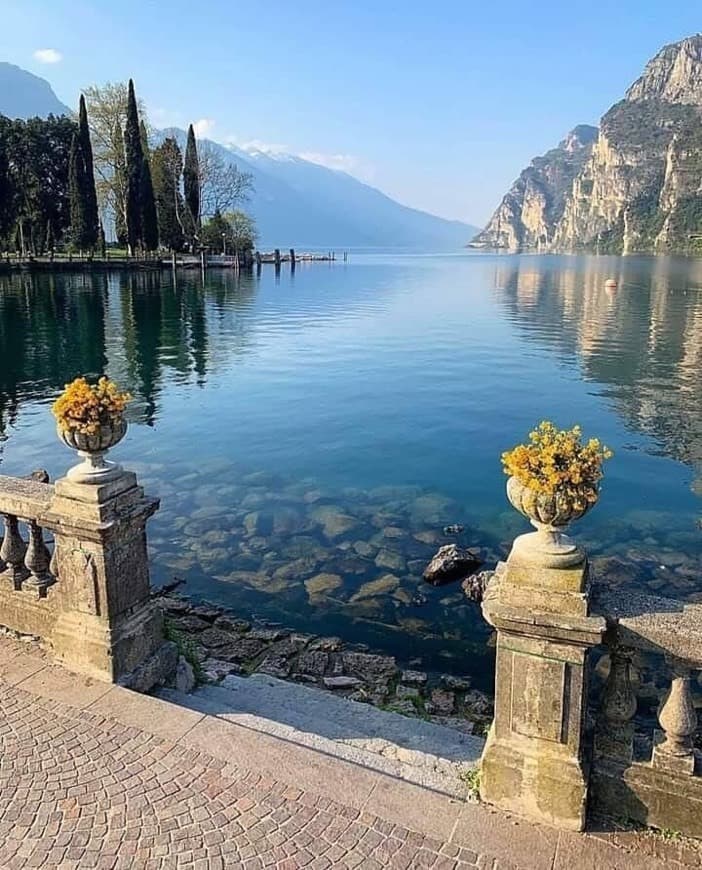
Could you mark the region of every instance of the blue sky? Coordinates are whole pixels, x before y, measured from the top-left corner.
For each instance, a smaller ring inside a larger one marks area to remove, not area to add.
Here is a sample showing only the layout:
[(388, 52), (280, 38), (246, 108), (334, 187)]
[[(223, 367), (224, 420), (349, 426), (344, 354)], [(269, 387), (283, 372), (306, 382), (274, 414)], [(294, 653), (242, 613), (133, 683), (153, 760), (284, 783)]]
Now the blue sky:
[(438, 0), (434, 3), (390, 0), (269, 0), (259, 3), (219, 0), (153, 2), (66, 0), (3, 0), (0, 57), (48, 78), (62, 101), (74, 105), (81, 86), (133, 76), (155, 126), (201, 121), (200, 128), (214, 139), (282, 148), (351, 172), (407, 204), (474, 223), (484, 222), (513, 178), (532, 156), (549, 148), (577, 123), (595, 123), (663, 44), (697, 32), (701, 25), (698, 3), (689, 1), (625, 0), (586, 3)]

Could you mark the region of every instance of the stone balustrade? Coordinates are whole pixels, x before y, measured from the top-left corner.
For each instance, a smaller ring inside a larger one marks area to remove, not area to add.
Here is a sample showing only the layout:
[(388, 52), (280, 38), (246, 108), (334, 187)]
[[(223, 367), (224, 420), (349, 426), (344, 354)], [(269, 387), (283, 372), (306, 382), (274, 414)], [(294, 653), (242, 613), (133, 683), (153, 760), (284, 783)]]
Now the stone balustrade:
[[(509, 811), (565, 828), (583, 830), (589, 810), (702, 838), (702, 763), (695, 746), (698, 724), (692, 689), (692, 675), (702, 668), (702, 605), (609, 589), (606, 575), (594, 582), (585, 554), (557, 557), (515, 546), (485, 591), (482, 604), (485, 617), (497, 629), (497, 648), (495, 716), (482, 758), (481, 796), (487, 801)], [(633, 661), (663, 660), (671, 684), (658, 709), (658, 726), (647, 740), (637, 716), (638, 706)], [(595, 699), (596, 686), (590, 686), (591, 654), (604, 648), (610, 662), (606, 682)], [(598, 704), (593, 728), (589, 723), (589, 708), (596, 699)]]
[[(595, 730), (595, 746), (592, 785), (592, 806), (645, 824), (682, 831), (692, 836), (702, 836), (702, 763), (695, 746), (698, 719), (692, 692), (692, 678), (696, 671), (702, 670), (702, 606), (654, 596), (628, 593), (623, 595), (607, 588), (605, 577), (596, 589), (593, 606), (605, 616), (608, 627), (606, 635), (610, 663), (609, 672), (600, 701)], [(633, 660), (637, 653), (662, 661), (668, 675), (670, 685), (659, 706), (657, 714), (659, 728), (643, 739), (635, 740), (635, 721), (638, 705), (635, 688)]]
[(151, 603), (145, 526), (149, 517), (158, 509), (158, 500), (146, 497), (134, 474), (122, 471), (116, 478), (101, 484), (81, 484), (64, 477), (53, 485), (32, 480), (0, 476), (0, 512), (5, 526), (0, 551), (0, 625), (41, 638), (56, 657), (69, 667), (102, 679), (120, 682), (146, 691), (176, 667), (177, 650), (173, 644), (164, 643), (161, 614)]
[[(0, 546), (0, 572), (11, 581), (13, 590), (41, 598), (46, 597), (48, 588), (55, 582), (51, 554), (46, 544), (44, 530), (39, 523), (39, 518), (49, 507), (53, 494), (53, 486), (35, 481), (11, 478), (0, 476), (0, 510), (4, 523), (4, 532)], [(20, 532), (20, 522), (26, 527), (28, 541), (24, 540)]]

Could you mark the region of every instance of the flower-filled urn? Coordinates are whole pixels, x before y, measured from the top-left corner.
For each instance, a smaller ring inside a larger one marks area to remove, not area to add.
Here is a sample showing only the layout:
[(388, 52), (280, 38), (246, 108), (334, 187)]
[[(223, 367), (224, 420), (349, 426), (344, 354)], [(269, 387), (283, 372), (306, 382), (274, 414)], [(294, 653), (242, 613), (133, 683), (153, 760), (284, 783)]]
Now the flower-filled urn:
[(125, 409), (132, 396), (122, 391), (114, 382), (103, 376), (92, 386), (83, 376), (66, 385), (64, 391), (53, 404), (52, 411), (56, 419), (58, 436), (68, 446), (77, 451), (83, 461), (70, 469), (66, 476), (74, 482), (84, 484), (101, 484), (115, 479), (122, 474), (122, 467), (105, 459), (107, 452), (122, 440), (126, 433), (128, 424), (124, 416)]
[(546, 566), (565, 566), (578, 563), (584, 557), (573, 540), (564, 533), (571, 522), (580, 518), (595, 505), (599, 497), (603, 462), (612, 456), (612, 452), (597, 439), (583, 441), (581, 428), (577, 425), (568, 430), (559, 430), (550, 422), (544, 421), (530, 434), (528, 443), (518, 445), (502, 455), (503, 470), (508, 475), (507, 494), (510, 504), (529, 519), (537, 531), (517, 538), (514, 543), (513, 552), (517, 558)]

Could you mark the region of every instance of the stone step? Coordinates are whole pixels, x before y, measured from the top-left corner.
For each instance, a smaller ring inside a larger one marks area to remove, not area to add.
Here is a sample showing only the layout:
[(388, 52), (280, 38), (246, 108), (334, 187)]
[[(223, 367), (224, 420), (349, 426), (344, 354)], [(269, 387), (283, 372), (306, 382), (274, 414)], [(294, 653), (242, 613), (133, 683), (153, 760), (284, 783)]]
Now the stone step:
[(159, 697), (238, 725), (292, 742), (452, 796), (466, 796), (467, 791), (460, 775), (478, 764), (484, 744), (483, 739), (423, 720), (413, 718), (334, 695), (320, 689), (288, 682), (262, 674), (255, 674), (250, 677), (227, 676), (218, 686), (206, 685), (187, 695), (168, 689), (158, 690)]

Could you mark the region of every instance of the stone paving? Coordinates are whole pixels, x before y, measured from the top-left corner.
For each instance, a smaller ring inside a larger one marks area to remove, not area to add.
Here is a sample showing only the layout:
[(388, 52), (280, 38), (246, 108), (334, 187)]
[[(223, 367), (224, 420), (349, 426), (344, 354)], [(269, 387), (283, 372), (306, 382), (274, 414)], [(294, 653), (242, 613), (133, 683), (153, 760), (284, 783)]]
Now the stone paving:
[(630, 833), (579, 835), (528, 824), (475, 803), (466, 803), (213, 718), (53, 667), (36, 649), (0, 638), (0, 870), (35, 868), (198, 868), (364, 868), (433, 868), (437, 870), (641, 870), (672, 870), (702, 865), (697, 850), (649, 836), (631, 839)]
[(280, 868), (379, 868), (384, 867), (493, 868), (493, 862), (468, 849), (441, 842), (367, 813), (250, 772), (222, 774), (226, 763), (204, 753), (182, 747), (93, 713), (73, 711), (59, 702), (40, 701), (20, 689), (5, 687), (0, 696), (2, 761), (0, 769), (0, 866), (9, 870), (32, 867), (161, 868), (275, 867)]

